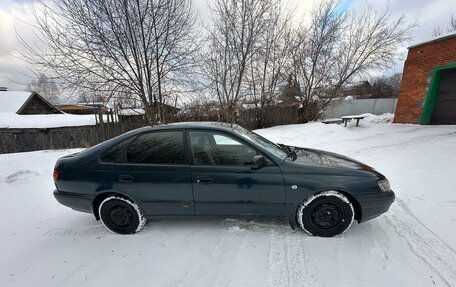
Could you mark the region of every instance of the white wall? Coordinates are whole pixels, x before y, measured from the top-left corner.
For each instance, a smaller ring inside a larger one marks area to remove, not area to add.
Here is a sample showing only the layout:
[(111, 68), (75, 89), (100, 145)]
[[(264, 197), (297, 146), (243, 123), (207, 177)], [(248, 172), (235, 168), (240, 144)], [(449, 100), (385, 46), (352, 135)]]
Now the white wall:
[(397, 100), (396, 98), (383, 98), (381, 99), (360, 99), (346, 100), (334, 101), (329, 104), (327, 108), (323, 113), (322, 117), (323, 119), (334, 118), (351, 115), (356, 115), (365, 113), (369, 113), (373, 114), (378, 115), (386, 113), (394, 113), (396, 108)]

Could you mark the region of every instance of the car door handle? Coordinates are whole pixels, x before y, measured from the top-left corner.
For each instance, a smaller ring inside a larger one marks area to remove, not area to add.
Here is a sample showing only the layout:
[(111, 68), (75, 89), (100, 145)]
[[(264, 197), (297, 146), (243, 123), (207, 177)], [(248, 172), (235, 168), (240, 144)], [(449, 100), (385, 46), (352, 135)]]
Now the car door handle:
[(129, 175), (118, 175), (118, 181), (122, 183), (128, 183), (133, 182), (133, 176)]
[(209, 184), (213, 182), (212, 178), (205, 176), (199, 176), (201, 177), (197, 177), (197, 183), (205, 184)]

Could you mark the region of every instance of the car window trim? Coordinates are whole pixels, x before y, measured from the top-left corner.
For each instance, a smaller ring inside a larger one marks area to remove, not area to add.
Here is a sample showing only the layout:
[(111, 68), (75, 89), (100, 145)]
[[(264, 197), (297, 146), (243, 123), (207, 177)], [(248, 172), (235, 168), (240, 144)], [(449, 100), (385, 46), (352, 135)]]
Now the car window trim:
[(186, 138), (188, 142), (187, 144), (188, 150), (188, 155), (190, 160), (189, 163), (191, 166), (206, 167), (251, 167), (251, 165), (199, 165), (195, 164), (193, 156), (193, 152), (190, 140), (190, 132), (194, 131), (199, 132), (209, 132), (221, 134), (226, 135), (229, 137), (233, 138), (257, 152), (257, 154), (265, 157), (273, 165), (268, 166), (277, 166), (277, 164), (267, 155), (260, 151), (250, 143), (234, 134), (224, 131), (220, 130), (191, 128), (187, 128), (185, 134), (186, 132)]

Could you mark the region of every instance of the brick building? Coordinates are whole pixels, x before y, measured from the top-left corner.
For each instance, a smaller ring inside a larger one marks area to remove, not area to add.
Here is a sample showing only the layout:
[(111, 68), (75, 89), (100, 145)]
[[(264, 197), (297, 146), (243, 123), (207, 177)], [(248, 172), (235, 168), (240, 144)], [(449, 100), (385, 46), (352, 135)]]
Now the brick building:
[(456, 124), (456, 34), (449, 35), (415, 45), (408, 48), (408, 55), (404, 65), (403, 76), (397, 105), (395, 115), (394, 122), (398, 123), (431, 124)]

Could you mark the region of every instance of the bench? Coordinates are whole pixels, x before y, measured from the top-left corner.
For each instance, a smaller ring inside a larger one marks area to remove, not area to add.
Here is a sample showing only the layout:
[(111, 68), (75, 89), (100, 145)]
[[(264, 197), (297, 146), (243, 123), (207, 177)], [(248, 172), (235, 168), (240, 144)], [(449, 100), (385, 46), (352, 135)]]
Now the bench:
[(322, 123), (327, 124), (339, 124), (343, 123), (343, 120), (340, 118), (334, 118), (332, 119), (326, 119), (322, 121)]
[(360, 125), (359, 124), (359, 121), (362, 119), (364, 119), (364, 116), (345, 116), (341, 117), (341, 119), (344, 123), (344, 127), (348, 126), (347, 125), (347, 121), (348, 122), (352, 120), (356, 120), (356, 126)]

